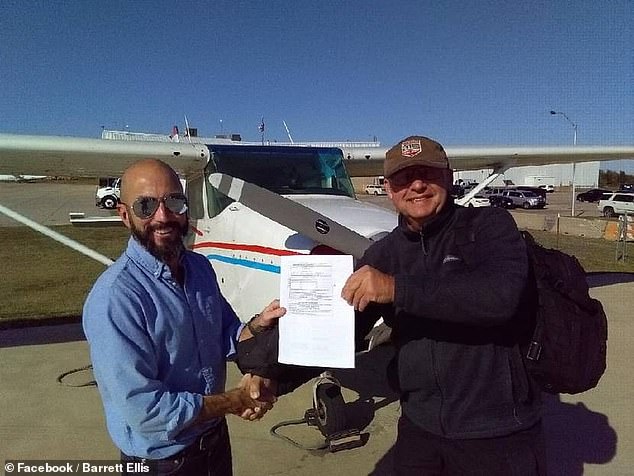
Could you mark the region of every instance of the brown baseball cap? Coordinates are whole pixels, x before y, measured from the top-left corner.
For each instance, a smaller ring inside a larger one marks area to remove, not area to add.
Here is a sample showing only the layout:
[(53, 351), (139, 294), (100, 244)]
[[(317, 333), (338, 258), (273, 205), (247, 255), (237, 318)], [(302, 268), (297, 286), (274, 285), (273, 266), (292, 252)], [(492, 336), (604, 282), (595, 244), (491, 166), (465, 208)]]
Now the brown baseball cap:
[(422, 136), (409, 136), (398, 143), (386, 152), (386, 158), (384, 162), (384, 176), (388, 178), (395, 173), (405, 168), (415, 165), (419, 165), (437, 168), (449, 169), (450, 167), (446, 154), (441, 144), (429, 138)]

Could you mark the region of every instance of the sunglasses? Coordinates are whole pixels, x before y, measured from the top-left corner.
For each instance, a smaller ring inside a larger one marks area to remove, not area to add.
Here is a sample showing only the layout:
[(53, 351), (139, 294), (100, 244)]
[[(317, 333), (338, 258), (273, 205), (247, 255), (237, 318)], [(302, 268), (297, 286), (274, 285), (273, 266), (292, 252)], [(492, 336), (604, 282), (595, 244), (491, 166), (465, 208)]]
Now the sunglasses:
[[(143, 196), (137, 197), (131, 207), (135, 215), (141, 219), (150, 219), (156, 212), (162, 202), (170, 212), (180, 215), (184, 214), (187, 210), (187, 198), (182, 193), (173, 193), (160, 198)], [(122, 202), (121, 202), (124, 206), (130, 206)]]
[(392, 184), (398, 187), (409, 185), (415, 180), (430, 181), (435, 181), (441, 179), (444, 173), (444, 169), (429, 167), (408, 167), (390, 176), (388, 180)]

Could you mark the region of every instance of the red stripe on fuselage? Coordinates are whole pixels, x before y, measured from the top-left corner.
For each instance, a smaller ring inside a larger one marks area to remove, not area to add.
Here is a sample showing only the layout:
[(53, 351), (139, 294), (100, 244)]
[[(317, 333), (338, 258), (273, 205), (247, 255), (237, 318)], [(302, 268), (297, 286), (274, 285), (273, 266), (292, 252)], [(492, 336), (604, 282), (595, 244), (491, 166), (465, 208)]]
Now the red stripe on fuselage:
[(277, 249), (258, 245), (251, 245), (234, 243), (212, 242), (200, 242), (193, 245), (191, 249), (206, 248), (216, 248), (234, 250), (255, 252), (264, 254), (281, 256), (302, 254), (294, 251)]

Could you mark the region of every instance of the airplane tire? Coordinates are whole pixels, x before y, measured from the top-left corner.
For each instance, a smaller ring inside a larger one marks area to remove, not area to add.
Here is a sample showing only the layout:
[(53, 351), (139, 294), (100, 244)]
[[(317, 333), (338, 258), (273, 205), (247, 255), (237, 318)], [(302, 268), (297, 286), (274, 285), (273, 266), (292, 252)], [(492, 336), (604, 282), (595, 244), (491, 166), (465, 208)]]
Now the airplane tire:
[(324, 383), (317, 386), (316, 393), (316, 399), (317, 425), (321, 433), (326, 437), (335, 433), (346, 429), (345, 403), (339, 386), (332, 383)]

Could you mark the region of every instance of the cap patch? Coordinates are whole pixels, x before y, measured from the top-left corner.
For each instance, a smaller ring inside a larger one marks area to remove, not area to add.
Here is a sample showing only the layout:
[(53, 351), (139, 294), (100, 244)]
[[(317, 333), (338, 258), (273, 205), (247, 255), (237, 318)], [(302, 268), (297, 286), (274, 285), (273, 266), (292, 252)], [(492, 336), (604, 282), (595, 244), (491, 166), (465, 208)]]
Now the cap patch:
[(422, 146), (420, 140), (412, 140), (408, 141), (402, 142), (401, 147), (401, 151), (403, 156), (410, 158), (415, 156), (422, 152)]

